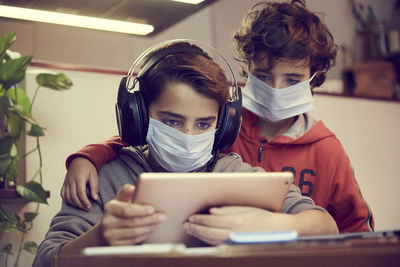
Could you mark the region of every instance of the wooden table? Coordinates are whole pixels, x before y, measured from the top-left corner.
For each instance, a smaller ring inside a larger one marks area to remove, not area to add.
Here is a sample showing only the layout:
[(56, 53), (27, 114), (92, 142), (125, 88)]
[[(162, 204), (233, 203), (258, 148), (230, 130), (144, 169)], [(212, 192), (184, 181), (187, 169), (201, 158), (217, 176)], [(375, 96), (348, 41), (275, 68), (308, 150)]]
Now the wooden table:
[(257, 245), (242, 245), (222, 246), (220, 252), (214, 255), (187, 255), (180, 253), (136, 255), (103, 255), (99, 256), (67, 255), (59, 256), (54, 259), (54, 267), (64, 267), (68, 266), (79, 267), (103, 267), (107, 266), (124, 267), (140, 267), (144, 266), (165, 267), (225, 267), (263, 267), (267, 266), (294, 267), (312, 267), (316, 266), (327, 267), (355, 267), (359, 266), (368, 267), (400, 267), (400, 242), (396, 237), (391, 238), (374, 238), (369, 240), (323, 241), (301, 242), (281, 243)]

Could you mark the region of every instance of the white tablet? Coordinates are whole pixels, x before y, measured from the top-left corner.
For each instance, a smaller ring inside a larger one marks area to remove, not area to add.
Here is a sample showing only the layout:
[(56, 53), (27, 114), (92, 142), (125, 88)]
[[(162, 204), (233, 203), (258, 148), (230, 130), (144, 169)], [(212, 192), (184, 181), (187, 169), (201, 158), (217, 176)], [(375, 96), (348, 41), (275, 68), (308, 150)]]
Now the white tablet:
[(273, 211), (279, 211), (284, 200), (293, 181), (293, 174), (290, 172), (263, 172), (241, 173), (204, 172), (202, 173), (144, 173), (139, 176), (133, 198), (133, 202), (153, 205), (157, 210), (165, 212), (167, 220), (163, 222), (153, 234), (147, 239), (145, 243), (182, 243), (188, 246), (202, 245), (202, 243), (194, 238), (186, 234), (183, 228), (183, 224), (190, 215), (200, 213), (208, 213), (209, 207), (216, 207), (233, 205), (252, 206), (262, 208)]

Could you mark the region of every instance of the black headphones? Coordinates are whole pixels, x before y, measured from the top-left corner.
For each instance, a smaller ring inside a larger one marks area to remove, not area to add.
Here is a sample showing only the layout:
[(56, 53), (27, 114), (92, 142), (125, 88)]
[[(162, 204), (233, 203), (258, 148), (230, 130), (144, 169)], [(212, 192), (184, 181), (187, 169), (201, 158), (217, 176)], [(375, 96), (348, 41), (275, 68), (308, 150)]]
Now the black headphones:
[[(154, 53), (147, 61), (133, 81), (133, 87), (129, 86), (130, 82), (133, 77), (135, 68), (138, 66), (139, 62), (156, 48), (169, 43), (173, 43), (178, 41), (193, 42), (193, 40), (185, 40), (173, 40), (161, 43), (150, 48), (140, 55), (130, 69), (127, 76), (122, 77), (119, 87), (116, 106), (116, 114), (119, 133), (122, 140), (132, 146), (143, 145), (147, 143), (146, 139), (149, 123), (149, 115), (142, 94), (145, 89), (144, 84), (141, 84), (141, 80), (144, 75), (159, 62), (169, 55), (188, 52), (201, 54), (203, 56), (210, 58), (202, 49), (190, 46), (173, 46), (162, 50), (158, 53)], [(221, 57), (226, 64), (231, 74), (232, 81), (230, 97), (227, 103), (220, 107), (217, 123), (217, 131), (215, 137), (213, 148), (213, 154), (231, 146), (234, 142), (239, 132), (241, 124), (241, 118), (242, 100), (241, 89), (238, 87), (232, 71), (229, 65), (219, 52), (207, 45), (213, 52)], [(134, 90), (137, 85), (138, 89)]]

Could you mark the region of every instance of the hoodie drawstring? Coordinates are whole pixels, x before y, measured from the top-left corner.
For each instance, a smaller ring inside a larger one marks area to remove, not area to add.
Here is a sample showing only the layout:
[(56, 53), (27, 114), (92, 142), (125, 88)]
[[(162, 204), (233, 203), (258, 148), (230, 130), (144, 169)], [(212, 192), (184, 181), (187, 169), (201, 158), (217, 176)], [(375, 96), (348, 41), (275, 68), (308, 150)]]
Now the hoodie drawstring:
[(261, 145), (258, 149), (258, 162), (262, 162), (262, 157), (264, 149), (264, 145), (266, 142), (265, 140), (261, 140), (259, 141)]

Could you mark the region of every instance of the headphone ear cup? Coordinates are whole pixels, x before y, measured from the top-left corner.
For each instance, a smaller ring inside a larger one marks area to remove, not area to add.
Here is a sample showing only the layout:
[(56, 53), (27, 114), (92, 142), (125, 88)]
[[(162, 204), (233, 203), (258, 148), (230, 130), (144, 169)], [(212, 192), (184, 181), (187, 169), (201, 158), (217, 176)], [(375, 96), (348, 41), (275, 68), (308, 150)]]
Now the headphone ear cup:
[(222, 138), (224, 134), (223, 133), (223, 125), (225, 124), (226, 118), (227, 108), (227, 104), (226, 104), (219, 108), (218, 118), (216, 126), (217, 132), (216, 131), (213, 147), (213, 153), (218, 149), (219, 149)]
[(143, 98), (140, 91), (136, 91), (131, 93), (126, 90), (126, 77), (123, 77), (120, 84), (116, 106), (116, 113), (119, 133), (121, 140), (127, 143), (132, 146), (142, 145), (146, 144), (146, 138), (148, 127), (149, 118), (148, 117), (148, 113), (145, 106)]
[(217, 150), (221, 151), (222, 150), (228, 148), (233, 144), (237, 137), (239, 133), (241, 125), (241, 121), (242, 99), (241, 90), (238, 86), (238, 94), (239, 96), (237, 100), (233, 102), (229, 102), (220, 108), (217, 124), (217, 131), (214, 142), (213, 151), (214, 152)]
[(135, 92), (134, 93), (134, 97), (132, 100), (131, 106), (131, 110), (135, 110), (134, 115), (137, 121), (134, 121), (135, 124), (133, 125), (132, 134), (132, 138), (135, 138), (135, 140), (131, 140), (132, 146), (140, 145), (144, 145), (148, 143), (147, 142), (146, 140), (149, 124), (149, 117), (147, 109), (143, 98), (142, 91), (137, 91)]

